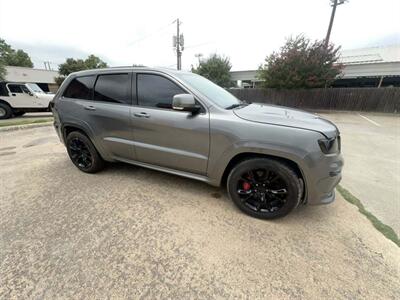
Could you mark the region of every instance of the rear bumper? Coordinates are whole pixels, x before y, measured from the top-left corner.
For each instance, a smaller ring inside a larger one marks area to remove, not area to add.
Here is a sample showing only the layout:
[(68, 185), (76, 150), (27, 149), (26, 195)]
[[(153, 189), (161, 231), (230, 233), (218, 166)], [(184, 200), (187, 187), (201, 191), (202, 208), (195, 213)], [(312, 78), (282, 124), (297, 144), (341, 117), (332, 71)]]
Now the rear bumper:
[(58, 136), (60, 140), (64, 145), (65, 143), (63, 137), (62, 130), (60, 124), (58, 122), (54, 121), (53, 125)]

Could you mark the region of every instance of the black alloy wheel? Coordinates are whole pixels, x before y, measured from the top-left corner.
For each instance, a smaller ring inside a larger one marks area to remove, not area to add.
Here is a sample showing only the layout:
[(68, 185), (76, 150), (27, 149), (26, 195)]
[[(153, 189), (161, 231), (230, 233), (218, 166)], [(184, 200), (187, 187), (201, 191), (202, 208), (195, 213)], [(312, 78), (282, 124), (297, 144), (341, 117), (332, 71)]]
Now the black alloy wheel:
[(269, 159), (263, 158), (255, 158), (246, 160), (238, 164), (231, 172), (228, 178), (228, 192), (231, 198), (240, 209), (250, 215), (258, 218), (269, 219), (281, 217), (287, 214), (298, 205), (302, 194), (302, 189), (299, 178), (293, 170), (283, 163)]
[(86, 135), (78, 131), (74, 131), (67, 136), (66, 144), (68, 153), (71, 160), (81, 171), (89, 173), (94, 173), (100, 171), (104, 166), (104, 162), (98, 153), (93, 144)]
[(70, 141), (68, 146), (71, 154), (71, 158), (75, 165), (76, 165), (81, 169), (87, 169), (91, 167), (93, 163), (93, 158), (90, 152), (88, 147), (83, 141), (78, 138), (75, 138)]

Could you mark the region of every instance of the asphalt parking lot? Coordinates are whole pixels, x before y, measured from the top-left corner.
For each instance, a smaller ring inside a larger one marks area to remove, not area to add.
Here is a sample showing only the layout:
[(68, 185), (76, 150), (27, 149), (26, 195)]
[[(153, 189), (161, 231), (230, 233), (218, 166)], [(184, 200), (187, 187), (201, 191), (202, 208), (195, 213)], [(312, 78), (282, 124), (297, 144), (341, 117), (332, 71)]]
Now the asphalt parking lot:
[(354, 195), (361, 200), (365, 207), (376, 216), (384, 223), (392, 227), (400, 237), (400, 115), (369, 113), (339, 112), (332, 113), (319, 113), (319, 114), (335, 123), (341, 131), (342, 141), (342, 150), (345, 160), (345, 167), (343, 173), (343, 178), (341, 185), (347, 189)]
[(51, 126), (17, 131), (0, 132), (0, 173), (1, 183), (0, 220), (0, 299), (36, 298), (41, 299), (70, 298), (148, 298), (201, 299), (208, 298), (337, 299), (400, 299), (400, 249), (376, 230), (356, 208), (338, 196), (335, 202), (327, 206), (301, 207), (285, 218), (271, 222), (254, 219), (240, 213), (226, 196), (224, 189), (218, 189), (199, 182), (132, 166), (116, 164), (95, 175), (85, 174), (75, 169)]

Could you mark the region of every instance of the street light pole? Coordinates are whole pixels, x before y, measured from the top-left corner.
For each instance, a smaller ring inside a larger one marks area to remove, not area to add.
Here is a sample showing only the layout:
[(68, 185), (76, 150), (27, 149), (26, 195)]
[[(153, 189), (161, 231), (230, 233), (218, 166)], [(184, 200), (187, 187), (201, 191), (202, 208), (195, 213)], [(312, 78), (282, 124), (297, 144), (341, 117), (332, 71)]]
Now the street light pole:
[(332, 28), (337, 6), (345, 3), (347, 1), (345, 0), (331, 0), (332, 11), (329, 25), (327, 33), (325, 40), (325, 47), (328, 47)]

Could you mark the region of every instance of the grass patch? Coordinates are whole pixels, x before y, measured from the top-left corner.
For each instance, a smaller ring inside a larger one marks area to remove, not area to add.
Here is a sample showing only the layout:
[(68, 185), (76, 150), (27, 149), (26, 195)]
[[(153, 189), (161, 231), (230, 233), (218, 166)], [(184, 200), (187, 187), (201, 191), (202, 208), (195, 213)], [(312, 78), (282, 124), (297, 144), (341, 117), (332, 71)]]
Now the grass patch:
[(374, 227), (379, 231), (387, 238), (392, 241), (399, 247), (400, 247), (400, 240), (398, 236), (394, 230), (389, 226), (383, 223), (371, 213), (367, 210), (366, 210), (364, 206), (359, 199), (354, 196), (347, 190), (339, 185), (338, 184), (337, 189), (342, 196), (346, 200), (352, 204), (358, 207), (359, 211), (369, 219)]
[(11, 120), (3, 122), (0, 123), (0, 127), (13, 126), (23, 125), (32, 124), (43, 123), (48, 122), (52, 122), (53, 120), (53, 118), (51, 117), (49, 118), (42, 118), (38, 119), (38, 118), (21, 119)]

